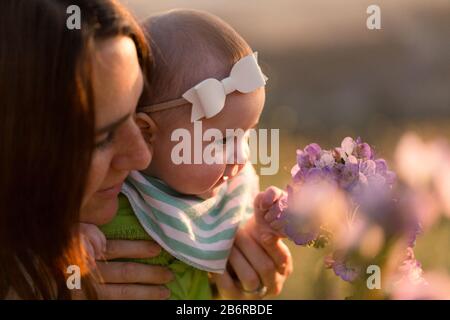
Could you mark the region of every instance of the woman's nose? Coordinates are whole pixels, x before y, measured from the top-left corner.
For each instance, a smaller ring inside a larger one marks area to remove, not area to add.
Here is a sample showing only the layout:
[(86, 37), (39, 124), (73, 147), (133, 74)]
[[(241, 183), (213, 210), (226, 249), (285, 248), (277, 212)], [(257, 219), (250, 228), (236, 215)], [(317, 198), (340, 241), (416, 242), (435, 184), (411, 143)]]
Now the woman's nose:
[(131, 171), (132, 170), (142, 170), (146, 169), (149, 165), (151, 161), (152, 155), (137, 125), (133, 124), (132, 128), (130, 128), (130, 134), (126, 138), (122, 144), (122, 148), (113, 160), (113, 167), (117, 170)]

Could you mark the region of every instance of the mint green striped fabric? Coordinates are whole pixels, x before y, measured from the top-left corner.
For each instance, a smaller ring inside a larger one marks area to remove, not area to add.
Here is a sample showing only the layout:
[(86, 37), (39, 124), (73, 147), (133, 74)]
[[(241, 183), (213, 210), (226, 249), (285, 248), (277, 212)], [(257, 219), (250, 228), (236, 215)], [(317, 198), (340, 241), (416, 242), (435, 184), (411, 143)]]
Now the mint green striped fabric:
[(249, 162), (237, 176), (224, 183), (216, 196), (205, 200), (194, 196), (183, 195), (171, 189), (163, 182), (155, 178), (146, 176), (136, 171), (131, 172), (122, 189), (123, 194), (127, 197), (140, 223), (146, 232), (168, 252), (178, 259), (196, 268), (210, 272), (223, 273), (232, 247), (236, 231), (240, 223), (248, 218), (253, 212), (253, 200), (259, 190), (259, 181), (254, 169)]

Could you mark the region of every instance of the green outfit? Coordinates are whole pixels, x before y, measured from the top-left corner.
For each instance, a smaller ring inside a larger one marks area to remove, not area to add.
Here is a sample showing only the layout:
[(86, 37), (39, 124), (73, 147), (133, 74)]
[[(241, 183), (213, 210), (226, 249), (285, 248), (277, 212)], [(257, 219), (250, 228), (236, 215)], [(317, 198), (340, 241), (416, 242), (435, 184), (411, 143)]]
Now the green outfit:
[[(121, 261), (131, 261), (154, 265), (166, 266), (172, 270), (175, 276), (174, 280), (167, 284), (167, 288), (171, 290), (171, 300), (201, 300), (212, 299), (212, 294), (207, 272), (195, 268), (175, 258), (163, 250), (157, 257), (145, 259), (118, 259)], [(138, 221), (128, 200), (124, 195), (119, 194), (119, 208), (116, 217), (109, 223), (101, 227), (102, 231), (108, 239), (146, 240), (152, 240), (152, 238), (147, 234)]]

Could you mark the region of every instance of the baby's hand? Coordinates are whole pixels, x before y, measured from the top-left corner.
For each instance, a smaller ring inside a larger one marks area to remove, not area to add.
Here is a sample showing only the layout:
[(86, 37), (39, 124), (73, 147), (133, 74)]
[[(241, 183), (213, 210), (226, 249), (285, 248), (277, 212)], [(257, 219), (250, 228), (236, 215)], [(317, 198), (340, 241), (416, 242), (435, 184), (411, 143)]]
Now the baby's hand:
[(256, 229), (260, 236), (261, 241), (267, 244), (273, 243), (273, 242), (282, 237), (286, 237), (284, 230), (285, 222), (277, 219), (281, 213), (285, 206), (285, 194), (281, 189), (271, 186), (264, 191), (259, 193), (256, 197), (254, 202)]
[(102, 259), (106, 251), (106, 238), (97, 226), (90, 224), (80, 223), (79, 232), (80, 230), (80, 237), (86, 251), (89, 259), (93, 261)]

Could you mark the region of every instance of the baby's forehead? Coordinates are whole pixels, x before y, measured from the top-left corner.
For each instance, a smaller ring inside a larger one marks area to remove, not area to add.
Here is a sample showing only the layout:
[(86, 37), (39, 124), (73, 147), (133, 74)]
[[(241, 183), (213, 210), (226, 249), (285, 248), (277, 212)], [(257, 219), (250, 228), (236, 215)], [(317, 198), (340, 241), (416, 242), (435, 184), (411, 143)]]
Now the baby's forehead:
[(241, 128), (246, 130), (251, 128), (257, 124), (264, 106), (265, 95), (264, 88), (260, 88), (253, 92), (244, 94), (236, 92), (227, 95), (225, 105), (219, 114), (209, 119), (206, 119), (206, 123), (209, 127), (218, 129), (224, 131), (227, 129), (234, 129)]

